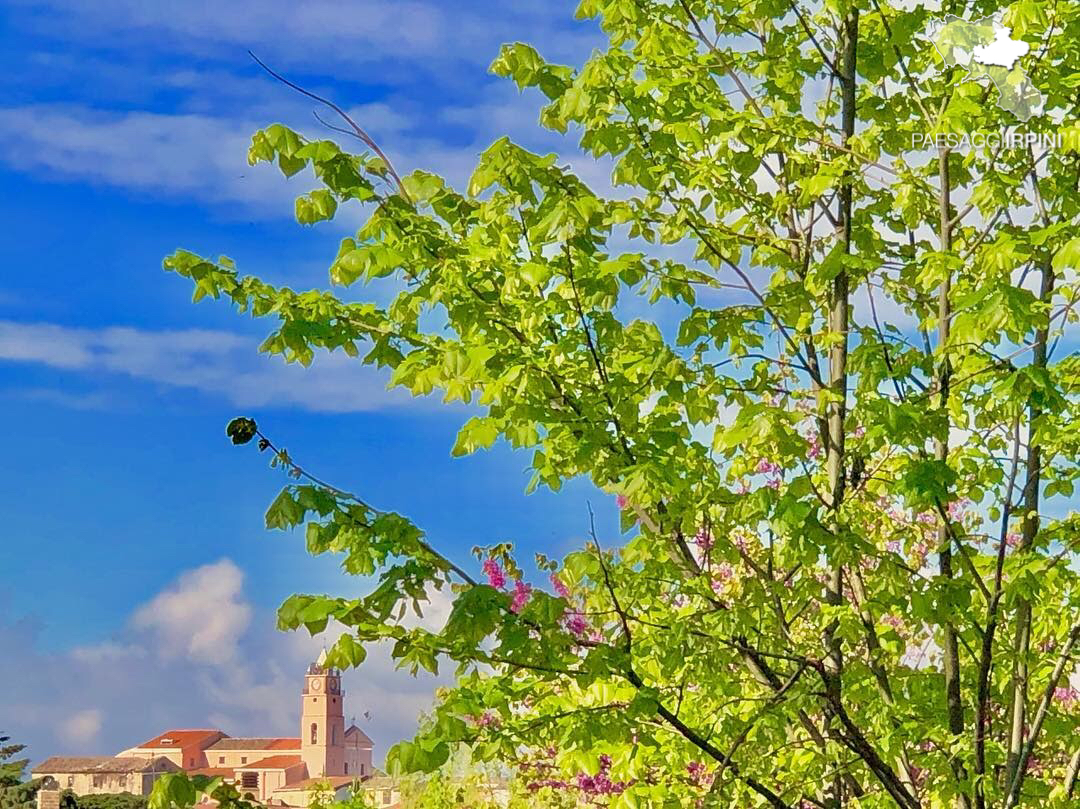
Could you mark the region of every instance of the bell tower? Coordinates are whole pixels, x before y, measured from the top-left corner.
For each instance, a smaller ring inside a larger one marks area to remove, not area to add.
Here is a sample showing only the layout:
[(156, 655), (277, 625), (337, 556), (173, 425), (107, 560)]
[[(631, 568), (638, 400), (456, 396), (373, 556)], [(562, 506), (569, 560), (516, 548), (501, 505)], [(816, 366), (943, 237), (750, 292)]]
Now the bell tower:
[(325, 667), (325, 651), (316, 662), (308, 667), (303, 688), (300, 735), (301, 743), (301, 756), (311, 778), (344, 774), (345, 756), (343, 694), (340, 683), (340, 671), (331, 667)]

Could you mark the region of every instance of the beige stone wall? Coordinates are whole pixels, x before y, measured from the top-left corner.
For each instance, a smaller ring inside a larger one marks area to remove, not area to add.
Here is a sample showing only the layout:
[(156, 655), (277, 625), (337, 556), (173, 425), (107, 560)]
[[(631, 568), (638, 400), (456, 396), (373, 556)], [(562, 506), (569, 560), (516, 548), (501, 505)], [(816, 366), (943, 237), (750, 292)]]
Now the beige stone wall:
[[(290, 788), (286, 787), (275, 792), (272, 797), (275, 802), (281, 802), (291, 807), (305, 808), (309, 805), (312, 795), (312, 790), (306, 787), (302, 788)], [(345, 801), (351, 793), (352, 787), (348, 783), (334, 790), (334, 801)]]
[(35, 773), (36, 777), (52, 777), (62, 789), (70, 789), (78, 795), (101, 794), (128, 792), (135, 794), (144, 794), (143, 773)]
[(116, 757), (130, 757), (150, 759), (158, 757), (165, 757), (182, 769), (196, 769), (214, 765), (208, 763), (207, 757), (202, 748), (196, 745), (190, 745), (185, 747), (169, 748), (130, 748), (119, 753)]
[(61, 791), (57, 788), (53, 788), (43, 787), (39, 789), (37, 796), (37, 809), (59, 809)]
[(372, 752), (370, 748), (362, 748), (352, 745), (347, 745), (345, 749), (345, 763), (346, 767), (343, 774), (353, 776), (362, 777), (371, 776), (373, 767)]
[(299, 751), (291, 750), (276, 750), (257, 749), (253, 750), (206, 750), (207, 763), (205, 766), (213, 768), (222, 767), (236, 768), (255, 763), (261, 759), (275, 755), (286, 754), (292, 755), (299, 754)]

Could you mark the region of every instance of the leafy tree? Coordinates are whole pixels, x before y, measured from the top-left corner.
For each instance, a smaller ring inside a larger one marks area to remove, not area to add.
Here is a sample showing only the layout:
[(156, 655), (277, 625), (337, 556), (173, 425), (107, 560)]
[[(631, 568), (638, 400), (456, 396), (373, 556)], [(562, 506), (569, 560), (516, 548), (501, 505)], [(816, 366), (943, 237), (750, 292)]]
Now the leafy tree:
[(33, 806), (39, 781), (24, 781), (29, 759), (23, 758), (18, 759), (14, 758), (26, 748), (24, 744), (9, 744), (11, 737), (0, 733), (0, 809), (22, 809)]
[(0, 733), (0, 788), (7, 788), (21, 784), (25, 776), (25, 771), (30, 759), (23, 758), (13, 759), (27, 747), (23, 744), (9, 744), (11, 737)]
[(73, 809), (147, 809), (148, 797), (141, 795), (135, 795), (129, 792), (77, 795), (71, 790), (64, 790), (61, 794), (61, 806)]
[[(254, 135), (249, 162), (274, 161), (287, 176), (310, 168), (319, 187), (296, 200), (301, 224), (330, 220), (342, 204), (363, 207), (368, 219), (330, 262), (330, 281), (346, 287), (389, 278), (397, 293), (388, 305), (281, 287), (239, 273), (231, 261), (177, 251), (164, 264), (194, 283), (195, 299), (224, 297), (251, 315), (278, 319), (262, 350), (305, 365), (336, 349), (392, 372), (392, 384), (474, 406), (452, 450), (465, 455), (501, 441), (530, 453), (531, 489), (583, 475), (619, 501), (625, 538), (591, 538), (564, 559), (517, 560), (509, 543), (478, 550), (479, 571), (406, 519), (312, 477), (250, 419), (229, 425), (237, 444), (255, 439), (293, 477), (265, 515), (268, 528), (305, 527), (309, 551), (342, 553), (347, 574), (375, 577), (364, 597), (293, 596), (279, 610), (280, 627), (321, 632), (332, 618), (350, 628), (329, 653), (335, 666), (360, 665), (367, 642), (389, 639), (399, 662), (414, 671), (456, 664), (458, 684), (441, 695), (431, 727), (391, 753), (404, 770), (435, 770), (461, 741), (479, 758), (511, 762), (547, 790), (566, 783), (611, 804), (805, 807), (1066, 806), (1076, 797), (1078, 694), (1068, 685), (1080, 631), (1076, 517), (1071, 511), (1078, 449), (1076, 323), (1080, 165), (1076, 152), (1080, 3), (1016, 0), (1002, 18), (1031, 51), (1020, 63), (1044, 104), (1025, 132), (1064, 135), (1063, 145), (943, 142), (926, 152), (912, 146), (929, 135), (997, 132), (1017, 121), (996, 103), (996, 87), (944, 62), (926, 35), (937, 12), (885, 0), (749, 0), (583, 0), (578, 15), (598, 18), (610, 42), (579, 68), (548, 63), (527, 44), (505, 45), (492, 70), (546, 96), (542, 126), (576, 135), (585, 154), (612, 168), (612, 188), (592, 187), (556, 159), (500, 139), (485, 151), (464, 193), (421, 170), (401, 177), (359, 126), (363, 154), (274, 125)], [(455, 607), (441, 632), (416, 627), (405, 619), (437, 590), (452, 592)], [(975, 20), (999, 9), (980, 0), (946, 3), (943, 12)]]

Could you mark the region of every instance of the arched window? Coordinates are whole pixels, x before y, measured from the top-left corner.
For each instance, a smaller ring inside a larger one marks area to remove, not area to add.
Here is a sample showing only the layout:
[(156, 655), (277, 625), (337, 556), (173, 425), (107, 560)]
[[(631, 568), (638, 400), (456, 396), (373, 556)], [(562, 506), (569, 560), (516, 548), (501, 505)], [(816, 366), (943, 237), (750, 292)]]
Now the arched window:
[(337, 726), (333, 724), (332, 728), (331, 739), (331, 744), (335, 746), (338, 744), (337, 735)]
[(348, 762), (345, 762), (344, 767), (344, 774), (348, 775)]
[(318, 744), (318, 727), (317, 723), (311, 723), (311, 744)]

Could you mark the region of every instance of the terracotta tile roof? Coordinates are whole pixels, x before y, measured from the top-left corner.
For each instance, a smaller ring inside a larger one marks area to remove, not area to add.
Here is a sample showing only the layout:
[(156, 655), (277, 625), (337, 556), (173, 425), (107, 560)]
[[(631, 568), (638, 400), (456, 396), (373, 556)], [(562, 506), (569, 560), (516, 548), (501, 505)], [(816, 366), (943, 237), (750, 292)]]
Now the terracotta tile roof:
[(302, 760), (300, 756), (282, 755), (277, 755), (261, 759), (255, 762), (237, 767), (236, 770), (286, 769), (301, 764)]
[(33, 769), (34, 773), (48, 774), (55, 773), (124, 773), (172, 770), (179, 769), (171, 761), (164, 757), (145, 758), (137, 757), (118, 757), (102, 756), (80, 757), (55, 756), (47, 759)]
[(186, 747), (194, 745), (205, 748), (207, 745), (211, 744), (226, 736), (222, 731), (214, 729), (173, 729), (165, 732), (131, 749), (163, 748), (168, 749)]
[(301, 750), (301, 738), (278, 738), (272, 740), (272, 743), (265, 749), (276, 750)]
[(237, 738), (227, 737), (219, 740), (206, 749), (210, 751), (254, 750), (300, 749), (301, 742), (299, 738), (264, 737), (246, 738)]
[(185, 771), (189, 776), (204, 775), (212, 778), (216, 777), (235, 778), (235, 769), (227, 767), (205, 767), (207, 768), (189, 769)]
[(274, 790), (274, 793), (299, 790), (305, 790), (317, 785), (323, 784), (327, 784), (333, 789), (362, 780), (351, 776), (344, 775), (340, 776), (326, 776), (319, 778), (309, 778), (287, 784)]
[(357, 736), (359, 740), (360, 746), (373, 746), (373, 742), (367, 734), (355, 725), (351, 725), (345, 732), (345, 738), (348, 739), (352, 736)]

